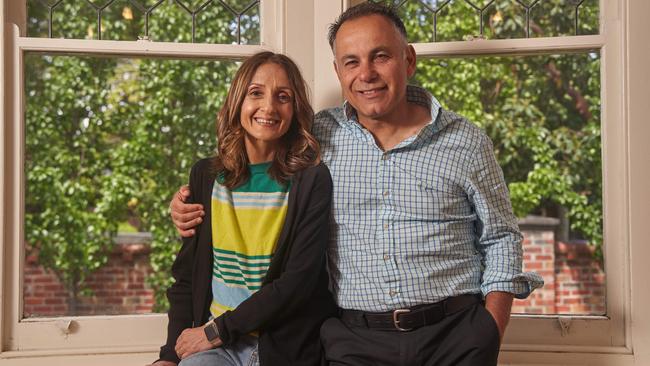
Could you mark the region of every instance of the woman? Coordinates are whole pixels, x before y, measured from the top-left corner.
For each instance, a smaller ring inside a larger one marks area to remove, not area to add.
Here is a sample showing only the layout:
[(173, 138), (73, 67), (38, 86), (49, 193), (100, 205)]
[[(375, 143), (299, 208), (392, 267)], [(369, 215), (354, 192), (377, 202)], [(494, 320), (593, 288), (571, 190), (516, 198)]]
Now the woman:
[(325, 267), (325, 250), (329, 239), (328, 226), (332, 184), (328, 169), (320, 162), (318, 144), (310, 132), (313, 113), (308, 101), (305, 83), (297, 67), (287, 56), (263, 51), (246, 60), (236, 74), (217, 122), (217, 157), (201, 160), (193, 166), (190, 177), (190, 202), (203, 204), (206, 214), (194, 237), (185, 239), (172, 268), (175, 281), (167, 293), (170, 304), (167, 342), (161, 349), (160, 358), (154, 365), (175, 365), (180, 361), (180, 366), (213, 365), (250, 365), (254, 364), (269, 365), (315, 365), (321, 362), (321, 348), (318, 336), (320, 324), (336, 310), (328, 288), (328, 279)]

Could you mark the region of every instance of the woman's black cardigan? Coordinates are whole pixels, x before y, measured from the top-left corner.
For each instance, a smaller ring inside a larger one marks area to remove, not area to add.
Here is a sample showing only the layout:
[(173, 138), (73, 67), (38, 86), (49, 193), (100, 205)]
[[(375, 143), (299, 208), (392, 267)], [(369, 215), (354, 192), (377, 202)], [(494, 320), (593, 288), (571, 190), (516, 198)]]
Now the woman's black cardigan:
[[(323, 360), (319, 334), (320, 326), (325, 319), (335, 314), (336, 307), (328, 288), (325, 254), (329, 239), (329, 225), (332, 185), (330, 173), (324, 164), (320, 164), (298, 173), (292, 178), (288, 202), (288, 210), (275, 252), (261, 289), (234, 309), (216, 318), (221, 339), (225, 345), (235, 343), (240, 336), (259, 330), (259, 354), (261, 366), (276, 365), (319, 365)], [(184, 329), (203, 325), (208, 320), (210, 304), (212, 300), (211, 283), (213, 264), (211, 222), (211, 196), (214, 178), (211, 159), (202, 159), (193, 166), (190, 176), (190, 196), (187, 202), (203, 204), (205, 213), (203, 223), (196, 228), (197, 235), (185, 239), (172, 267), (172, 272), (175, 282), (166, 292), (170, 303), (167, 342), (160, 350), (160, 360), (179, 361), (174, 349), (177, 338)]]

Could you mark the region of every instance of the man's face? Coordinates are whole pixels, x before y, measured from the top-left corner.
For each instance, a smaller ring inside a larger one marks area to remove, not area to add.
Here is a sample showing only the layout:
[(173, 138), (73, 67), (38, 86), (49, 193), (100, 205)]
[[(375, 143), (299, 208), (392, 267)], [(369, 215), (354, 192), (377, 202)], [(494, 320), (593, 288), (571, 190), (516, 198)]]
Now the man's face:
[(406, 94), (407, 79), (413, 75), (415, 68), (415, 53), (412, 47), (408, 45), (391, 21), (380, 15), (371, 15), (347, 21), (341, 25), (336, 36), (334, 47), (335, 59), (334, 64), (345, 98), (356, 110), (360, 121), (377, 120), (392, 122), (404, 117), (402, 114), (407, 107)]

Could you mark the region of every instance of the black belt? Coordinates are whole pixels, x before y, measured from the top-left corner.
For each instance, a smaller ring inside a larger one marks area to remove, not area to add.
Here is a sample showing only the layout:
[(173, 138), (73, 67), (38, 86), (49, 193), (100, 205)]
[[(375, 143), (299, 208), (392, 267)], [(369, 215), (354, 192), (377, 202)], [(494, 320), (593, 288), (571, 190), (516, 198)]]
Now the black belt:
[(340, 319), (348, 325), (378, 330), (397, 331), (408, 331), (416, 329), (420, 327), (433, 324), (438, 322), (448, 315), (461, 311), (481, 301), (481, 296), (477, 294), (468, 294), (448, 298), (442, 301), (432, 304), (419, 305), (411, 308), (399, 309), (387, 312), (378, 313), (341, 309), (340, 314)]

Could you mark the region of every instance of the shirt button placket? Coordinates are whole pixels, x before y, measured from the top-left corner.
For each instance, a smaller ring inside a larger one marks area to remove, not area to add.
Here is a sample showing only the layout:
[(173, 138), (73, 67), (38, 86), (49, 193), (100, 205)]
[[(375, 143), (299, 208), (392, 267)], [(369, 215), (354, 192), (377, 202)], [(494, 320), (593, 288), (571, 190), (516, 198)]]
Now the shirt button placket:
[(380, 191), (380, 202), (382, 202), (382, 214), (380, 217), (380, 228), (384, 239), (382, 243), (384, 251), (382, 256), (384, 269), (387, 276), (386, 290), (387, 300), (388, 303), (398, 303), (399, 274), (394, 259), (395, 244), (392, 235), (392, 222), (394, 211), (393, 183), (393, 166), (390, 160), (391, 155), (390, 152), (383, 152), (378, 165), (382, 173)]

